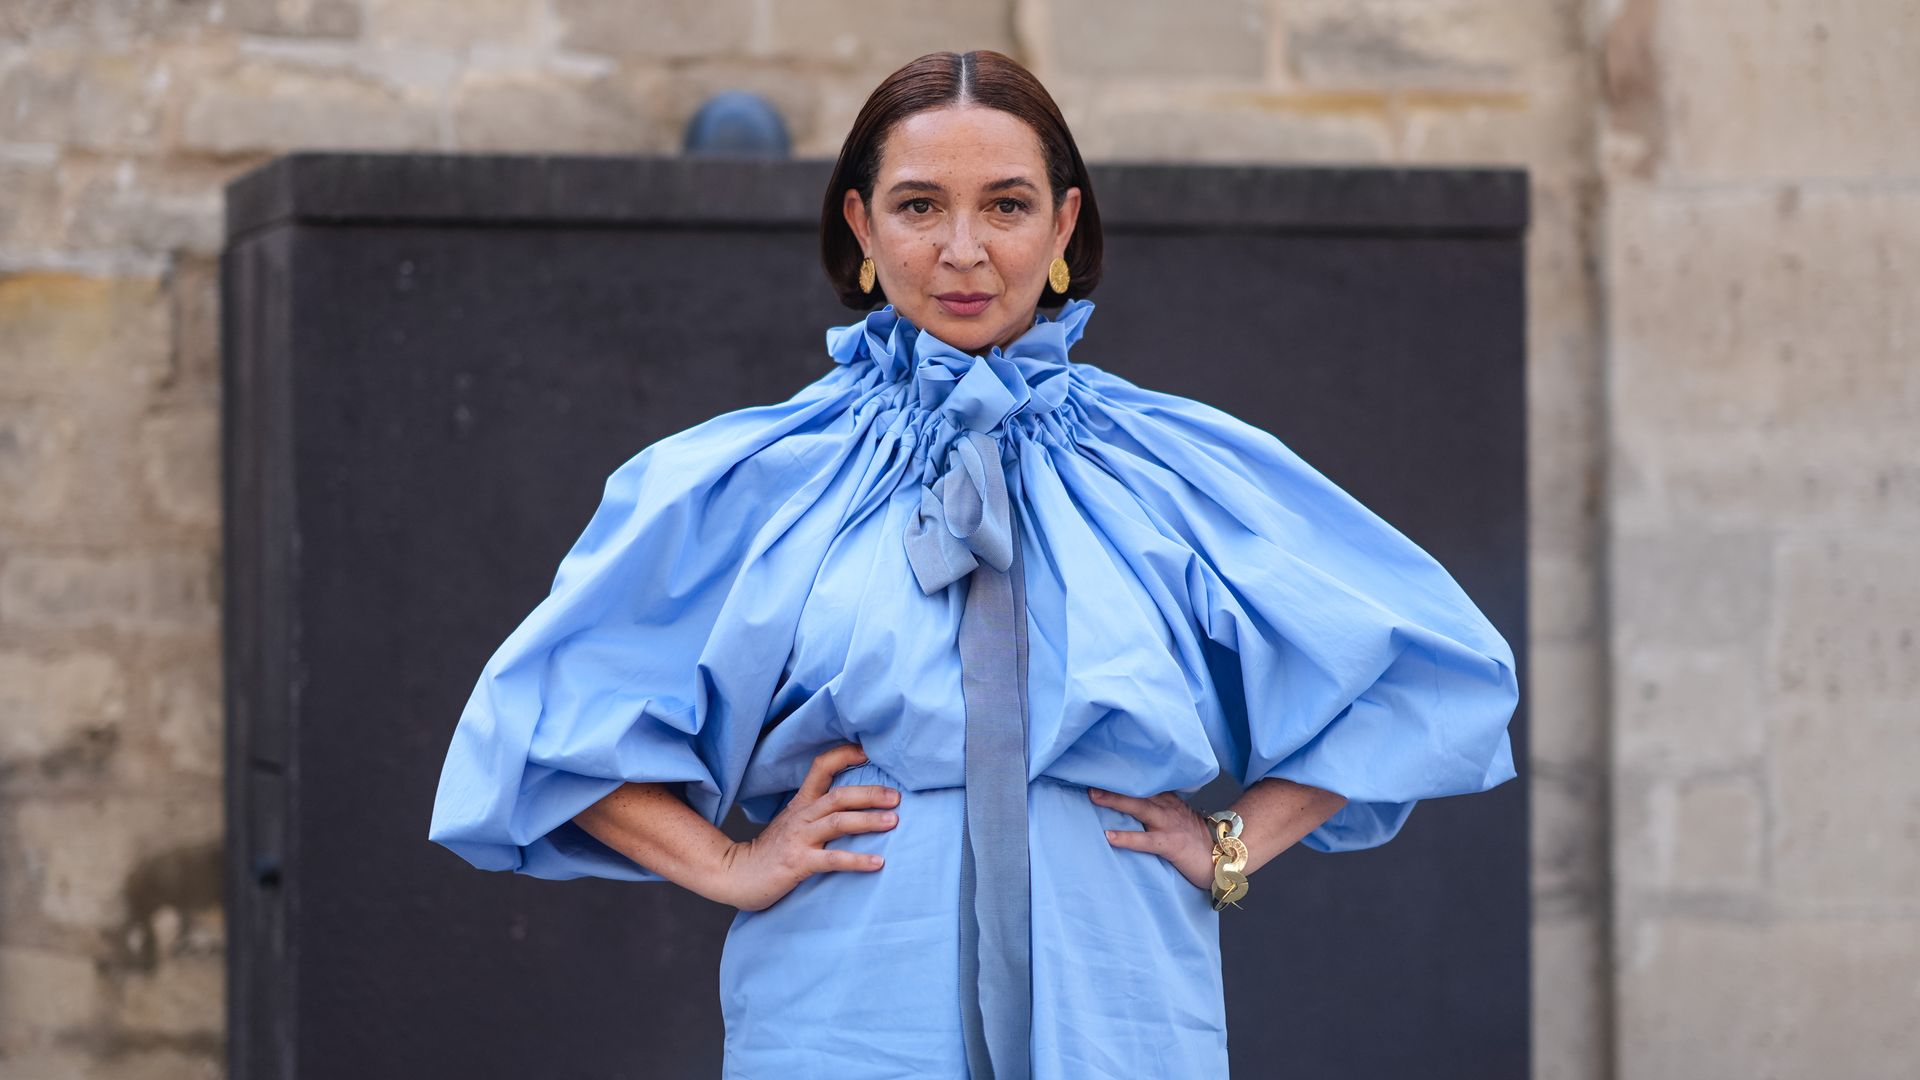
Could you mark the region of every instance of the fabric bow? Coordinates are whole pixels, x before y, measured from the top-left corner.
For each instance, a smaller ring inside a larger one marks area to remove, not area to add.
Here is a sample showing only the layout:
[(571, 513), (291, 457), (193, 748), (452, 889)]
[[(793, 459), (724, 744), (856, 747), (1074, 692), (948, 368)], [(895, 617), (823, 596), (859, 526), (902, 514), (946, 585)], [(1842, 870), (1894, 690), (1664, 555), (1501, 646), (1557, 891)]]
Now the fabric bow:
[(946, 470), (933, 484), (922, 486), (920, 503), (908, 524), (905, 537), (908, 558), (922, 592), (931, 595), (972, 572), (982, 560), (1004, 572), (1012, 563), (1011, 509), (997, 441), (985, 433), (969, 429), (954, 441), (948, 453)]

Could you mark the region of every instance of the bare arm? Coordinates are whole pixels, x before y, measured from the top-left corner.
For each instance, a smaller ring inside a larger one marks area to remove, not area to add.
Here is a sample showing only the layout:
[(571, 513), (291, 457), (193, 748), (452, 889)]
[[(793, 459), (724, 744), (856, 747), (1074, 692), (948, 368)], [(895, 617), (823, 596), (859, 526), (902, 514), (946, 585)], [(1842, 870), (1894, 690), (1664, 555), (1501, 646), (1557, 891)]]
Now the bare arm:
[(1248, 875), (1317, 828), (1347, 804), (1346, 797), (1327, 790), (1275, 777), (1260, 780), (1244, 790), (1242, 796), (1231, 808), (1243, 818), (1243, 829), (1240, 838), (1248, 848), (1248, 863), (1242, 872)]
[[(1089, 799), (1098, 804), (1108, 806), (1140, 819), (1145, 829), (1108, 831), (1108, 840), (1113, 846), (1157, 854), (1174, 865), (1196, 887), (1210, 890), (1213, 873), (1211, 829), (1199, 813), (1174, 790), (1147, 798), (1133, 797), (1089, 787)], [(1231, 808), (1243, 818), (1242, 842), (1248, 847), (1248, 861), (1242, 872), (1248, 875), (1308, 834), (1348, 803), (1345, 795), (1275, 777), (1266, 777), (1246, 788)]]
[(690, 806), (667, 783), (628, 782), (574, 817), (575, 822), (596, 839), (664, 878), (710, 900), (747, 910), (764, 910), (814, 873), (844, 870), (878, 871), (884, 862), (879, 856), (825, 845), (847, 834), (892, 829), (901, 792), (883, 785), (832, 785), (835, 774), (868, 759), (857, 743), (838, 744), (816, 755), (802, 784), (780, 812), (751, 840), (735, 842)]
[(581, 828), (611, 848), (670, 881), (713, 901), (727, 902), (722, 885), (729, 851), (735, 842), (694, 809), (664, 783), (634, 783), (630, 781), (573, 818)]

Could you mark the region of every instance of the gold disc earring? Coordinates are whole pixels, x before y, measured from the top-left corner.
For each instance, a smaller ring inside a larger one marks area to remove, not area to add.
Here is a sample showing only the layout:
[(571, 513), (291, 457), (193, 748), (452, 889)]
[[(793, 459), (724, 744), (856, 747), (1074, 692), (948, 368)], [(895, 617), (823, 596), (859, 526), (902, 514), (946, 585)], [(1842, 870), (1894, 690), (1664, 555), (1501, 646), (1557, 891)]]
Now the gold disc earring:
[(1049, 283), (1053, 292), (1062, 294), (1066, 291), (1070, 281), (1069, 266), (1063, 257), (1056, 257), (1050, 265), (1048, 276)]
[(871, 293), (874, 287), (876, 271), (874, 262), (871, 257), (864, 257), (859, 269), (859, 284), (863, 293)]

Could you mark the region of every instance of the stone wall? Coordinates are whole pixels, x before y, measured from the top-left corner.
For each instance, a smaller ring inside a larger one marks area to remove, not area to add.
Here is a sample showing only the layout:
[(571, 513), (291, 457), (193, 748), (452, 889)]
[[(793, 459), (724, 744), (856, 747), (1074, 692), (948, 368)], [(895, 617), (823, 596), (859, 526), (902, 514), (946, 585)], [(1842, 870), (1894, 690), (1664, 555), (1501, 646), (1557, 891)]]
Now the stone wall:
[(1089, 160), (1524, 164), (1536, 181), (1529, 276), (1533, 759), (1537, 1073), (1542, 1077), (1909, 1075), (1920, 1057), (1914, 970), (1920, 969), (1920, 802), (1904, 771), (1920, 761), (1920, 578), (1911, 543), (1920, 514), (1920, 375), (1916, 368), (1920, 66), (1920, 9), (1906, 0), (1689, 0), (978, 0), (974, 3), (711, 0), (640, 5), (571, 0), (13, 0), (0, 10), (0, 1063), (7, 1077), (195, 1077), (222, 1072), (217, 274), (222, 183), (294, 148), (671, 152), (692, 109), (719, 88), (755, 89), (780, 106), (802, 156), (832, 156), (866, 93), (889, 69), (930, 49), (994, 47), (1028, 62), (1061, 102)]

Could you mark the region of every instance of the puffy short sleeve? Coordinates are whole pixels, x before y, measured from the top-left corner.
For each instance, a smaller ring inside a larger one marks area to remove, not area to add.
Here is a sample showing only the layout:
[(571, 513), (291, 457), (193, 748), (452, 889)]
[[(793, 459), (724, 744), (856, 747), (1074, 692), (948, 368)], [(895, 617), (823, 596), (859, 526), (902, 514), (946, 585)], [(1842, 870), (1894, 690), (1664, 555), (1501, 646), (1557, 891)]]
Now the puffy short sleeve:
[(1274, 776), (1341, 793), (1349, 803), (1301, 842), (1322, 852), (1364, 849), (1392, 840), (1419, 799), (1484, 791), (1516, 776), (1508, 725), (1519, 699), (1512, 648), (1447, 571), (1428, 553), (1296, 455), (1275, 435), (1194, 399), (1148, 390), (1101, 371), (1096, 376), (1116, 437), (1153, 465), (1152, 477), (1135, 489), (1183, 533), (1199, 558), (1204, 592), (1192, 604), (1201, 632), (1227, 652), (1210, 670), (1217, 688), (1224, 762), (1244, 786)]
[(428, 836), (477, 867), (555, 879), (588, 876), (658, 882), (665, 878), (595, 839), (571, 819), (627, 781), (679, 783), (689, 804), (718, 826), (733, 803), (792, 641), (792, 619), (801, 598), (774, 548), (813, 491), (803, 457), (786, 437), (834, 407), (829, 379), (783, 403), (728, 412), (649, 445), (611, 472), (596, 510), (558, 567), (551, 590), (487, 660), (455, 727), (439, 780)]

